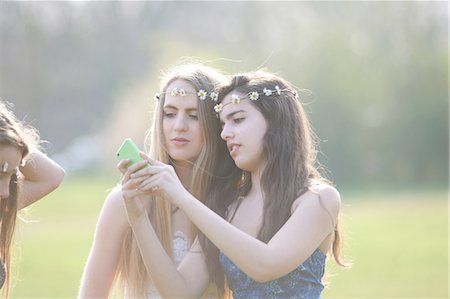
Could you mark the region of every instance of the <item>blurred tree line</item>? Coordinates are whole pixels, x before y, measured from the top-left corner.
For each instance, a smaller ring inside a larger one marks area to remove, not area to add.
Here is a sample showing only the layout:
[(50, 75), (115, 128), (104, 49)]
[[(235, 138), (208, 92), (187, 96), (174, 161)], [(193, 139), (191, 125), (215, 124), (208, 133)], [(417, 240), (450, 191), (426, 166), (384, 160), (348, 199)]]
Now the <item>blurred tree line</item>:
[[(302, 97), (317, 134), (322, 141), (320, 159), (338, 183), (387, 184), (445, 184), (448, 179), (448, 2), (149, 2), (29, 2), (1, 1), (0, 9), (0, 97), (15, 104), (16, 113), (40, 129), (42, 137), (52, 142), (51, 155), (65, 152), (75, 156), (81, 151), (98, 158), (111, 157), (123, 137), (132, 136), (142, 143), (144, 132), (151, 123), (152, 95), (157, 91), (160, 71), (184, 56), (198, 57), (230, 74), (264, 67), (285, 77), (298, 87), (312, 90), (312, 95)], [(87, 136), (91, 141), (74, 146), (74, 141)]]

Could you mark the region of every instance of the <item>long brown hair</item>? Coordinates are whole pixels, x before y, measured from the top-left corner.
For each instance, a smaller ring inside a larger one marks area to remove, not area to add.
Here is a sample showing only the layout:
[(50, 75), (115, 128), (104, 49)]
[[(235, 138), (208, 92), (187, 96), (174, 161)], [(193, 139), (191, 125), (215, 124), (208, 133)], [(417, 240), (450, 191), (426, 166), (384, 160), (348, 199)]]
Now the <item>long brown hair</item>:
[[(214, 91), (227, 83), (226, 77), (210, 67), (197, 63), (184, 63), (173, 67), (162, 76), (160, 89), (161, 93), (157, 103), (152, 126), (147, 133), (146, 140), (146, 148), (149, 148), (149, 155), (154, 158), (167, 164), (173, 164), (166, 148), (162, 126), (163, 122), (163, 109), (167, 88), (173, 81), (181, 79), (187, 82), (198, 91), (202, 89), (209, 92)], [(190, 189), (193, 195), (201, 201), (205, 200), (207, 187), (211, 185), (213, 178), (213, 171), (218, 161), (216, 157), (227, 148), (220, 138), (220, 124), (213, 111), (214, 102), (210, 99), (198, 102), (198, 114), (204, 141), (205, 143), (197, 159), (193, 163), (192, 179)], [(128, 229), (123, 245), (117, 273), (117, 280), (122, 289), (126, 286), (129, 297), (144, 298), (152, 279), (146, 270), (136, 242), (130, 229)], [(155, 197), (150, 202), (148, 209), (148, 216), (163, 246), (168, 254), (172, 257), (172, 229), (171, 225), (172, 207), (168, 201), (161, 198)], [(191, 241), (197, 232), (193, 226), (191, 232)]]
[[(14, 173), (10, 179), (9, 190), (9, 197), (0, 199), (0, 261), (5, 264), (6, 272), (6, 277), (4, 285), (1, 292), (2, 298), (7, 298), (9, 293), (10, 283), (10, 271), (12, 243), (14, 234), (18, 208), (18, 196), (20, 185), (18, 181), (17, 173)], [(0, 99), (0, 146), (11, 146), (15, 148), (20, 152), (23, 160), (28, 155), (30, 148), (37, 147), (39, 143), (39, 136), (37, 132), (33, 127), (25, 125), (15, 117), (11, 109), (11, 105)]]
[[(221, 89), (219, 101), (223, 100), (226, 95), (232, 92), (247, 94), (253, 91), (260, 91), (258, 101), (250, 101), (262, 114), (267, 122), (267, 131), (264, 137), (264, 152), (267, 163), (263, 171), (261, 179), (261, 185), (264, 200), (263, 221), (257, 237), (260, 240), (267, 243), (286, 222), (291, 215), (291, 207), (296, 199), (310, 189), (314, 182), (329, 182), (318, 172), (319, 166), (316, 158), (317, 152), (317, 145), (316, 138), (303, 107), (297, 99), (297, 92), (287, 81), (273, 74), (262, 71), (233, 76), (230, 84)], [(229, 166), (230, 181), (216, 182), (215, 190), (211, 190), (208, 206), (222, 217), (227, 218), (228, 208), (239, 196), (245, 196), (251, 188), (250, 174), (244, 171), (240, 171)], [(218, 257), (218, 250), (204, 235), (200, 234), (201, 243), (210, 261), (208, 266), (211, 277), (218, 287), (220, 292), (224, 293), (224, 277)], [(338, 226), (332, 248), (332, 254), (339, 265), (345, 265), (340, 253), (341, 239)], [(279, 94), (274, 92), (270, 97), (260, 93), (266, 88), (274, 91), (275, 85), (284, 91)]]

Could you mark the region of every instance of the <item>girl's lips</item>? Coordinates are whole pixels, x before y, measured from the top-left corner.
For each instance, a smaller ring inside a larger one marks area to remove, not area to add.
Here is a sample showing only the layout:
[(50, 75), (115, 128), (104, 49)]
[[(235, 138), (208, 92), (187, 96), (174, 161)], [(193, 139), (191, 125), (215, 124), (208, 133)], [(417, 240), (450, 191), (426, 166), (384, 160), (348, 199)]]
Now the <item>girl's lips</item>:
[(174, 138), (172, 139), (171, 140), (171, 141), (174, 145), (179, 146), (185, 145), (190, 142), (188, 139), (184, 138)]
[(240, 146), (241, 145), (235, 144), (229, 144), (228, 147), (228, 149), (230, 153), (230, 155), (232, 155), (236, 153)]

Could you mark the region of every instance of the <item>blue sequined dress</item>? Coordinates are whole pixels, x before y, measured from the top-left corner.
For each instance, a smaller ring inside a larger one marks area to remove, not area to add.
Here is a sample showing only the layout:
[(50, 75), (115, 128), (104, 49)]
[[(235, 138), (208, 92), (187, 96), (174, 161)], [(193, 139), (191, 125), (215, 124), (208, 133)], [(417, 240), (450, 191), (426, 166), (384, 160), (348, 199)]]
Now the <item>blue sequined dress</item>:
[(233, 299), (254, 299), (258, 298), (271, 299), (279, 298), (320, 299), (320, 295), (324, 287), (322, 283), (322, 278), (324, 274), (326, 255), (317, 248), (311, 256), (295, 269), (291, 272), (284, 276), (272, 281), (261, 283), (257, 282), (248, 276), (237, 267), (230, 259), (220, 252), (219, 257), (222, 267), (224, 271), (230, 288), (233, 292)]

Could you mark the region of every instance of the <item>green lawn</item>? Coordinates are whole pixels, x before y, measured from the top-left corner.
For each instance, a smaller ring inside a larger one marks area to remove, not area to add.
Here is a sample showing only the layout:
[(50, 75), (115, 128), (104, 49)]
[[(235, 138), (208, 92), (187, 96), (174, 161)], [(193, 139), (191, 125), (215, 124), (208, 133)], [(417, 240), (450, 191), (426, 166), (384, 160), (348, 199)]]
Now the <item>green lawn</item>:
[(79, 283), (92, 241), (97, 218), (106, 196), (118, 179), (107, 177), (96, 177), (74, 178), (68, 177), (57, 190), (46, 198), (30, 207), (23, 215), (27, 223), (19, 222), (15, 243), (14, 255), (15, 269), (17, 274), (11, 298), (76, 298)]
[[(395, 192), (368, 191), (350, 192), (341, 191), (344, 204), (342, 218), (346, 244), (346, 254), (354, 263), (352, 269), (343, 269), (335, 266), (333, 262), (328, 263), (327, 278), (329, 285), (323, 294), (323, 298), (447, 298), (448, 284), (448, 224), (447, 189), (425, 190), (415, 189)], [(15, 241), (14, 256), (14, 285), (11, 298), (75, 298), (82, 272), (90, 247), (98, 214), (108, 191), (115, 183), (115, 178), (107, 177), (102, 178), (92, 177), (79, 178), (69, 177), (57, 191), (33, 206), (23, 215), (28, 222), (19, 222)]]
[(382, 194), (371, 194), (366, 201), (357, 201), (349, 196), (349, 202), (344, 208), (343, 222), (346, 235), (346, 248), (348, 256), (353, 260), (354, 265), (349, 271), (336, 267), (333, 263), (329, 263), (330, 286), (324, 293), (324, 298), (448, 298), (448, 216), (447, 191), (427, 191), (421, 192), (416, 190), (412, 192), (399, 192), (394, 195)]

